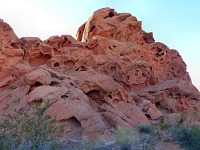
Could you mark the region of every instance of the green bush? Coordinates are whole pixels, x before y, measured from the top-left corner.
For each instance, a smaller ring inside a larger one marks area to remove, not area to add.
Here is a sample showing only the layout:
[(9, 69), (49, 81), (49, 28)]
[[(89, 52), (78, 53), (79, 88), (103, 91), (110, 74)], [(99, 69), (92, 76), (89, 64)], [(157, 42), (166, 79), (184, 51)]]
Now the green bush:
[(94, 148), (95, 142), (92, 141), (87, 138), (87, 136), (83, 136), (81, 143), (81, 148), (79, 149), (84, 150), (92, 150), (93, 146)]
[(138, 137), (134, 132), (129, 129), (125, 128), (119, 126), (114, 132), (114, 136), (116, 140), (116, 143), (120, 146), (121, 150), (127, 150), (131, 149), (131, 145), (135, 142), (138, 141)]
[(158, 138), (161, 138), (159, 133), (157, 133), (153, 132), (153, 133), (148, 134), (143, 138), (141, 140), (141, 146), (142, 150), (156, 150), (157, 143), (158, 143), (160, 139)]
[(146, 133), (144, 137), (143, 135), (140, 142), (141, 143), (140, 145), (142, 150), (156, 150), (157, 143), (161, 141), (162, 139), (160, 131), (159, 126), (158, 124), (152, 124), (150, 125), (143, 125), (139, 127), (139, 131), (142, 133)]
[(183, 146), (185, 148), (189, 150), (200, 150), (200, 127), (196, 126), (191, 126), (187, 128), (188, 127), (180, 126), (180, 125), (174, 128), (174, 133), (173, 131), (175, 139), (175, 140), (179, 142), (179, 144)]
[(160, 129), (163, 130), (168, 130), (173, 127), (173, 125), (166, 123), (161, 123), (160, 125)]
[(140, 125), (139, 127), (139, 131), (142, 133), (150, 133), (154, 132), (154, 128), (153, 130), (152, 126), (148, 125)]
[(86, 135), (83, 135), (81, 142), (81, 146), (80, 144), (81, 147), (78, 149), (83, 150), (89, 150), (101, 148), (101, 147), (103, 143), (103, 138), (100, 136), (93, 138), (93, 140), (89, 139)]
[(35, 112), (30, 114), (28, 110), (22, 110), (16, 111), (16, 110), (11, 113), (7, 114), (2, 117), (4, 118), (0, 123), (0, 150), (32, 150), (40, 150), (49, 149), (54, 150), (61, 149), (62, 145), (59, 141), (56, 135), (56, 132), (55, 119), (53, 119), (44, 114), (44, 112), (46, 108), (35, 107), (34, 111)]

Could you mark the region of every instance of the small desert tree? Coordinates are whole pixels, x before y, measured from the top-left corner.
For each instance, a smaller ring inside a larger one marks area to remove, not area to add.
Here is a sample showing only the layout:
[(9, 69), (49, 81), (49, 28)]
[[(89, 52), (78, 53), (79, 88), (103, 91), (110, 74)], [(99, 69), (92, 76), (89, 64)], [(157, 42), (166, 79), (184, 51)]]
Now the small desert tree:
[[(30, 109), (19, 110), (15, 110), (2, 116), (4, 118), (0, 123), (0, 150), (22, 150), (29, 149), (33, 150), (54, 149), (56, 150), (61, 148), (61, 144), (58, 139), (56, 135), (56, 124), (55, 119), (50, 118), (49, 116), (45, 115), (45, 109), (48, 107), (41, 108), (40, 106), (36, 105), (33, 109), (33, 113), (30, 113)], [(50, 105), (47, 102), (46, 106)]]

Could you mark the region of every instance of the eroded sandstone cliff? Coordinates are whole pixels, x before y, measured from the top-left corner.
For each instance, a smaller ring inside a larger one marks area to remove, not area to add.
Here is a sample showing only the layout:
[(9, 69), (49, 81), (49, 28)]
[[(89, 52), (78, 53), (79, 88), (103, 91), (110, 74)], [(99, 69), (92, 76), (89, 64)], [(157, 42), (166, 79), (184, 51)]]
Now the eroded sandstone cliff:
[(186, 65), (177, 51), (169, 48), (164, 44), (159, 42), (155, 42), (152, 33), (147, 33), (142, 30), (142, 22), (137, 20), (137, 18), (128, 13), (118, 13), (108, 7), (95, 11), (92, 16), (77, 30), (77, 41), (71, 35), (53, 36), (43, 42), (40, 38), (28, 37), (18, 38), (12, 29), (7, 23), (0, 21), (0, 113), (13, 110), (13, 100), (20, 99), (20, 104), (16, 106), (18, 109), (39, 103), (43, 106), (49, 99), (51, 103), (45, 113), (56, 118), (58, 124), (65, 125), (65, 136), (72, 139), (79, 139), (82, 135), (86, 135), (91, 138), (100, 135), (107, 137), (111, 136), (111, 130), (118, 126), (124, 126), (130, 128), (135, 128), (142, 124), (148, 124), (151, 120), (155, 120), (159, 119), (168, 113), (179, 113), (183, 114), (182, 122), (186, 124), (200, 122), (200, 95), (197, 89), (192, 85), (190, 77), (186, 69)]

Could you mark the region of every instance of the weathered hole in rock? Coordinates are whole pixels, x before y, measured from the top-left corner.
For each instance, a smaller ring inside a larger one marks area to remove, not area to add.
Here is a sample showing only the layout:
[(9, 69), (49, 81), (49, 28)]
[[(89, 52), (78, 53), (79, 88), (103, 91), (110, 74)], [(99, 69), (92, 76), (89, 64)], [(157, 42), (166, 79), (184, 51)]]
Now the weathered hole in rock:
[(37, 81), (32, 85), (38, 87), (44, 85), (42, 84), (41, 83)]
[(64, 39), (63, 39), (61, 44), (64, 45), (65, 45), (68, 40), (68, 43), (72, 43), (67, 39), (69, 38), (64, 37)]
[(158, 47), (156, 49), (156, 55), (157, 57), (165, 55), (164, 54), (164, 53), (162, 49)]
[(109, 12), (108, 16), (111, 18), (115, 15), (114, 14), (113, 12)]
[(101, 98), (100, 91), (96, 90), (92, 90), (90, 91), (86, 94), (89, 98), (91, 107), (97, 111), (99, 111), (99, 107), (103, 104), (104, 104), (104, 100), (102, 96)]
[(153, 94), (157, 92), (154, 91), (148, 91), (149, 94)]
[(167, 73), (167, 76), (170, 77), (170, 75), (171, 74)]
[(84, 66), (80, 66), (79, 68), (75, 69), (75, 71), (86, 71), (86, 67)]
[(57, 81), (52, 81), (50, 84), (50, 86), (55, 86), (59, 84)]
[(41, 43), (36, 43), (36, 48), (38, 48), (40, 44)]
[(135, 71), (135, 76), (138, 76), (139, 74), (139, 70), (137, 68)]
[(84, 66), (79, 67), (81, 68), (81, 71), (86, 71), (86, 67)]
[(108, 18), (112, 18), (114, 15), (114, 13), (113, 12), (109, 12), (109, 14), (108, 15), (104, 17), (104, 19)]
[(68, 98), (68, 96), (69, 95), (65, 94), (60, 97), (64, 99)]
[(172, 112), (171, 108), (168, 107), (166, 108), (161, 105), (160, 102), (156, 102), (155, 105), (160, 111), (167, 113), (173, 113), (173, 110)]
[(148, 120), (151, 120), (150, 116), (146, 114), (144, 115), (146, 116)]
[(61, 126), (65, 125), (63, 126), (65, 127), (64, 130), (64, 137), (67, 137), (69, 139), (81, 139), (82, 137), (82, 130), (81, 123), (74, 117), (72, 117), (68, 119), (61, 120), (57, 123)]
[(95, 28), (95, 26), (93, 26), (90, 28), (90, 32), (92, 32)]
[(30, 105), (33, 106), (40, 106), (42, 104), (43, 100), (44, 99), (38, 99), (36, 100), (31, 102)]
[(47, 63), (47, 61), (51, 59), (51, 55), (48, 54), (44, 55), (41, 53), (36, 57), (34, 58), (30, 58), (29, 61), (30, 66), (34, 67), (38, 67), (39, 66)]
[[(51, 76), (52, 78), (55, 78), (59, 80), (64, 80), (64, 77), (60, 76), (56, 74), (52, 73)], [(55, 82), (57, 82), (56, 80)], [(54, 80), (55, 80), (56, 79), (54, 79)]]
[(37, 87), (44, 85), (37, 81), (32, 85), (31, 86), (28, 92), (26, 93), (28, 94), (32, 91)]
[(112, 99), (112, 95), (108, 95), (109, 98)]
[(115, 72), (116, 71), (116, 67), (113, 66), (110, 68), (111, 72)]
[(20, 43), (11, 43), (11, 45), (10, 43), (11, 47), (15, 48), (13, 49), (18, 49), (20, 47), (19, 44)]
[(55, 68), (59, 67), (60, 65), (57, 61), (54, 65)]
[(156, 102), (155, 105), (157, 108), (161, 108), (162, 107), (159, 102)]

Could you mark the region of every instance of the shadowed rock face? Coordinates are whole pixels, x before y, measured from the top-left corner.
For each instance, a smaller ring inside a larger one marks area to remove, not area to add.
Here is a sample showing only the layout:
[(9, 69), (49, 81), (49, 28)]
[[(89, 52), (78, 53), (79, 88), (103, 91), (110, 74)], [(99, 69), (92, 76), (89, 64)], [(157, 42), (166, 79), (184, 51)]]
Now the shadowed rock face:
[[(37, 103), (39, 99), (42, 107), (49, 99), (51, 103), (45, 113), (56, 118), (59, 125), (65, 125), (65, 136), (74, 139), (79, 139), (82, 135), (86, 135), (90, 138), (101, 135), (107, 138), (111, 137), (110, 131), (117, 126), (122, 126), (130, 128), (135, 128), (142, 124), (147, 124), (152, 120), (156, 120), (165, 115), (165, 109), (169, 110), (173, 113), (183, 113), (185, 117), (184, 124), (200, 121), (199, 103), (200, 95), (197, 89), (192, 84), (188, 73), (186, 70), (186, 65), (177, 51), (170, 49), (162, 43), (155, 42), (152, 33), (147, 33), (142, 30), (141, 23), (133, 15), (126, 13), (118, 13), (109, 8), (104, 8), (94, 12), (87, 22), (80, 27), (77, 32), (77, 41), (71, 35), (54, 36), (44, 41), (33, 37), (26, 37), (19, 39), (15, 34), (10, 26), (1, 20), (0, 23), (0, 112), (11, 111), (11, 105), (15, 99), (20, 99), (20, 104), (16, 106), (18, 109)], [(195, 117), (190, 117), (195, 110)]]

